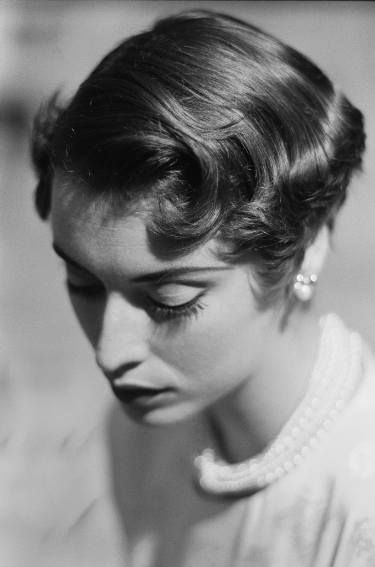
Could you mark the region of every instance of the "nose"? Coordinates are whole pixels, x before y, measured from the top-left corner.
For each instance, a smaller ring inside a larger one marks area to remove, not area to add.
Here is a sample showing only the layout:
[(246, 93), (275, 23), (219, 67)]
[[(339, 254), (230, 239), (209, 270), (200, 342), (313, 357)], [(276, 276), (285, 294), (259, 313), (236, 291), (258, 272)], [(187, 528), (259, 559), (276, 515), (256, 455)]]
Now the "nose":
[(138, 366), (147, 358), (148, 352), (147, 329), (147, 315), (142, 309), (129, 303), (122, 295), (115, 293), (110, 293), (107, 298), (103, 311), (101, 326), (96, 346), (96, 362), (106, 376), (112, 380), (121, 376), (129, 370)]

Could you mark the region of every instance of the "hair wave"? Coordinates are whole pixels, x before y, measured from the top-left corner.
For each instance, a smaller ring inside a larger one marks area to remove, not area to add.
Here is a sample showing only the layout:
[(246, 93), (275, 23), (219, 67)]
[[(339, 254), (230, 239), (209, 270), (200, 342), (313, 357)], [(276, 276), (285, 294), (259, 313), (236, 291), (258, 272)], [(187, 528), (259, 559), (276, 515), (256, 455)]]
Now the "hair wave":
[(226, 260), (236, 262), (252, 260), (265, 297), (269, 299), (288, 289), (288, 283), (302, 261), (305, 249), (326, 222), (332, 228), (335, 216), (346, 197), (347, 188), (353, 173), (360, 169), (365, 140), (362, 115), (332, 83), (316, 65), (295, 50), (252, 25), (226, 15), (203, 11), (193, 11), (159, 20), (152, 29), (125, 40), (99, 63), (65, 107), (59, 106), (55, 95), (39, 114), (35, 123), (33, 139), (33, 158), (39, 177), (36, 193), (36, 206), (42, 219), (49, 215), (52, 179), (57, 169), (83, 180), (95, 195), (115, 195), (126, 202), (148, 196), (154, 204), (149, 226), (153, 233), (173, 241), (179, 250), (189, 249), (215, 236), (226, 242)]

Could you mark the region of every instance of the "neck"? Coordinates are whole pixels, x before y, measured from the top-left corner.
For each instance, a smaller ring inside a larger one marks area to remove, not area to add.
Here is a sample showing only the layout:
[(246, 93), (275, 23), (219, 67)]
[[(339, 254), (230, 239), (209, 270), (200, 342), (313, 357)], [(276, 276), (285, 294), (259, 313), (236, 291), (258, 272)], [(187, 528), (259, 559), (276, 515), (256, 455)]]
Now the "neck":
[(277, 331), (267, 339), (262, 359), (262, 363), (255, 373), (236, 390), (217, 403), (210, 411), (209, 418), (211, 422), (219, 454), (228, 462), (240, 462), (249, 458), (262, 451), (276, 436), (305, 395), (317, 353), (320, 333), (318, 319), (312, 312), (295, 311), (291, 314), (285, 327)]

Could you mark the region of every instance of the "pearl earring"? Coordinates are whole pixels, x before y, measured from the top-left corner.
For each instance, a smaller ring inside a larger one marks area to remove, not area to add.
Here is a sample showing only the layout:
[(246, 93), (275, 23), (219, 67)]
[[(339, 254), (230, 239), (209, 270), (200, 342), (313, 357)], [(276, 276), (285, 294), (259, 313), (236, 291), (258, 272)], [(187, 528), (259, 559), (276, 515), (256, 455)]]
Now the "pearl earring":
[(297, 299), (303, 302), (307, 302), (311, 300), (314, 292), (314, 286), (318, 279), (316, 274), (312, 274), (308, 276), (301, 274), (303, 273), (298, 273), (296, 277), (295, 276), (295, 281), (293, 286), (293, 290), (295, 295)]

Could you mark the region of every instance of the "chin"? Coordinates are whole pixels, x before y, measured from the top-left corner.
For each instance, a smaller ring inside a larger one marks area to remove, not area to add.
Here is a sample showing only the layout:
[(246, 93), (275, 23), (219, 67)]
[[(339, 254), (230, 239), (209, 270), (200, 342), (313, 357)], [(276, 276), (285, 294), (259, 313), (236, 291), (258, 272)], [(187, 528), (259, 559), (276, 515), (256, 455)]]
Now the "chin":
[(122, 408), (125, 414), (133, 421), (138, 424), (153, 427), (160, 427), (167, 426), (187, 421), (199, 414), (204, 410), (200, 407), (194, 407), (192, 403), (177, 404), (172, 406), (155, 408), (147, 411), (142, 411), (138, 408), (129, 407), (127, 404), (121, 403)]

